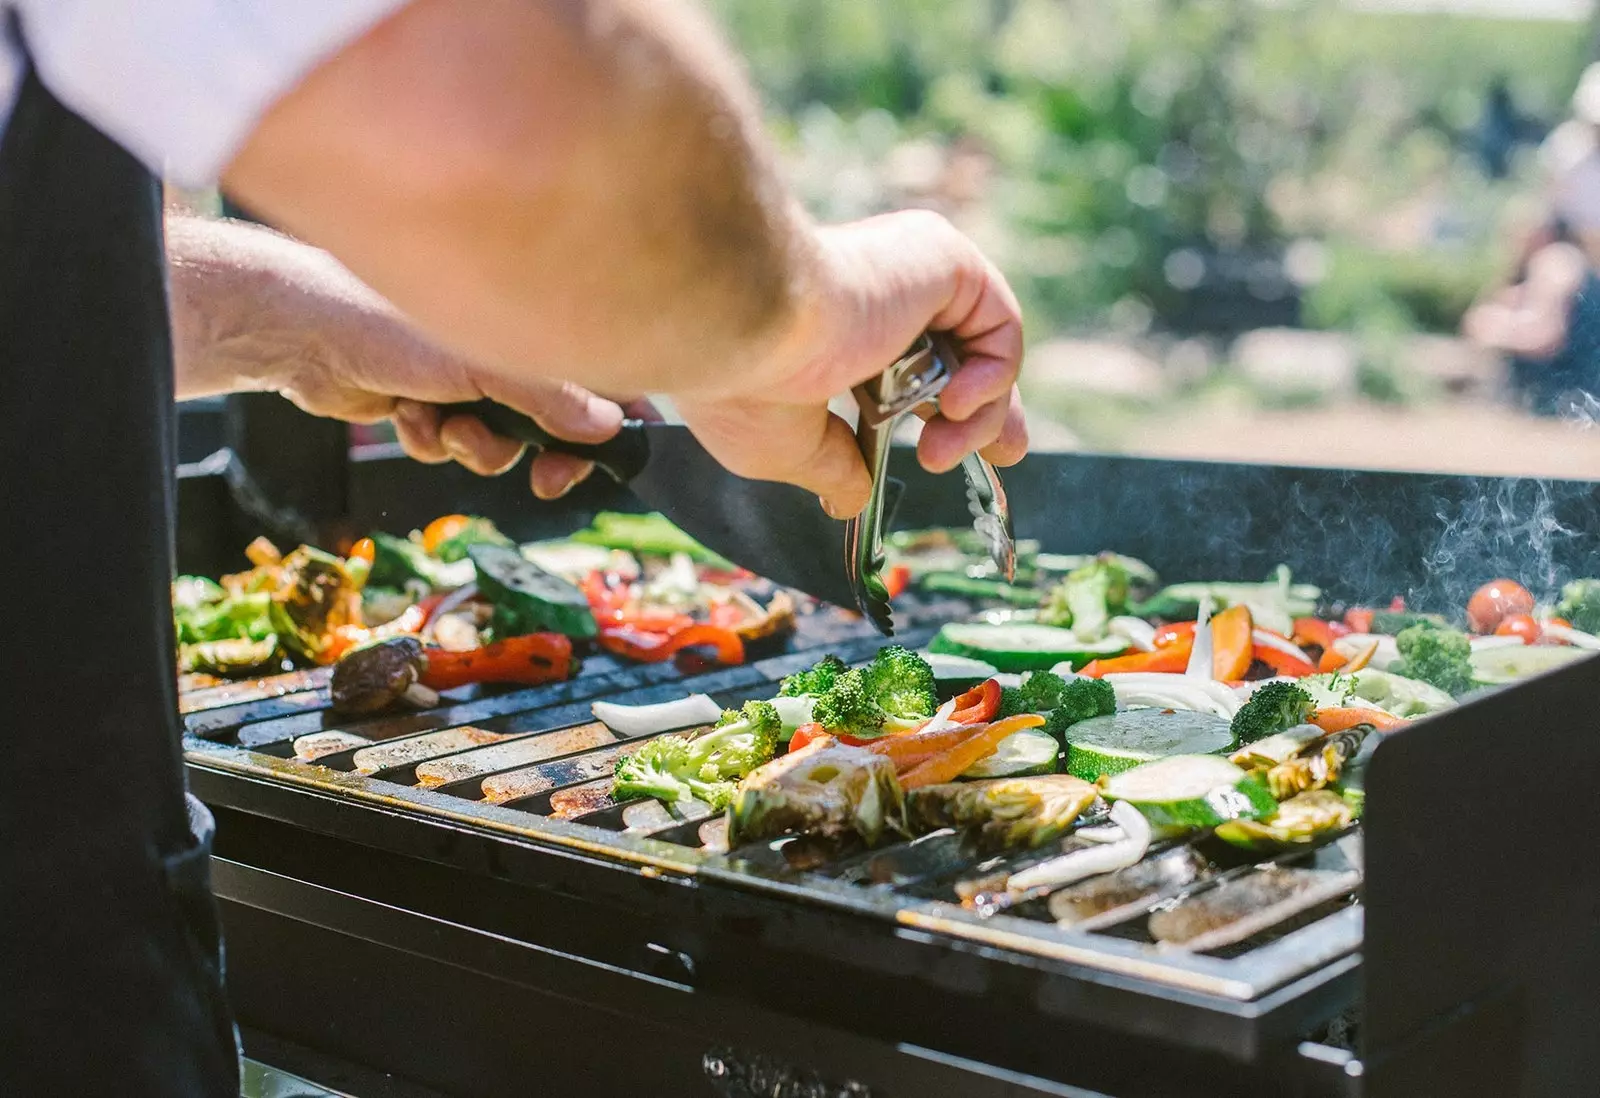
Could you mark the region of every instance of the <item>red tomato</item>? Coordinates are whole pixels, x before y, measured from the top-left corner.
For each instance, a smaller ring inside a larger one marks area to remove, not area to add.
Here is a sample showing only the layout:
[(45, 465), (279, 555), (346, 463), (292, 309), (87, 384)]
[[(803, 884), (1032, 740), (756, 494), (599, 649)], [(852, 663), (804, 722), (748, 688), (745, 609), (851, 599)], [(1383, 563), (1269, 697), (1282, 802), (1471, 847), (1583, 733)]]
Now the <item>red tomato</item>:
[(1479, 634), (1492, 633), (1506, 616), (1516, 614), (1530, 614), (1534, 607), (1534, 598), (1524, 587), (1512, 580), (1501, 578), (1486, 583), (1473, 594), (1467, 605), (1467, 620), (1472, 631)]
[(1541, 629), (1538, 622), (1529, 614), (1518, 613), (1508, 615), (1502, 619), (1494, 631), (1496, 635), (1520, 637), (1527, 644), (1534, 644), (1540, 639)]

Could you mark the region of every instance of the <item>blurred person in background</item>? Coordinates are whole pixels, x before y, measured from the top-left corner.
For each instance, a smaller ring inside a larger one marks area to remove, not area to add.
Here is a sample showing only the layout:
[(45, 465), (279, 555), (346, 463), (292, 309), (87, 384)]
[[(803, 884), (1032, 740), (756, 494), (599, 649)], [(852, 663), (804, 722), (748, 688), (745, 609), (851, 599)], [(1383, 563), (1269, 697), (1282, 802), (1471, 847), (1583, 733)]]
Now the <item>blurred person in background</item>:
[(1600, 63), (1585, 70), (1572, 100), (1572, 118), (1556, 128), (1544, 142), (1540, 155), (1548, 185), (1546, 214), (1521, 243), (1516, 281), (1485, 296), (1464, 316), (1463, 332), (1471, 339), (1509, 355), (1512, 385), (1538, 414), (1558, 415), (1589, 404), (1590, 394), (1600, 393), (1600, 242), (1600, 67)]
[[(173, 398), (244, 389), (280, 392), (311, 411), (364, 422), (390, 416), (413, 454), (496, 472), (522, 451), (468, 417), (441, 423), (434, 405), (491, 396), (580, 441), (602, 440), (618, 428), (618, 400), (663, 392), (711, 452), (739, 474), (801, 484), (840, 517), (863, 506), (870, 482), (848, 424), (827, 412), (827, 399), (882, 371), (927, 327), (953, 332), (964, 359), (919, 442), (923, 464), (943, 472), (976, 448), (1001, 465), (1018, 461), (1027, 444), (1015, 382), (1022, 345), (1017, 303), (1005, 281), (969, 240), (932, 213), (901, 213), (834, 228), (813, 224), (781, 184), (740, 69), (693, 8), (669, 0), (0, 0), (0, 377), (0, 443), (15, 623), (0, 645), (17, 764), (49, 739), (49, 779), (17, 783), (0, 802), (0, 846), (5, 856), (0, 1088), (6, 1095), (236, 1096), (239, 1076), (209, 874), (210, 814), (183, 789), (171, 620)], [(248, 226), (188, 220), (163, 228), (158, 172), (185, 186), (220, 181), (242, 204), (315, 247)], [(534, 488), (553, 495), (585, 470), (541, 461)]]

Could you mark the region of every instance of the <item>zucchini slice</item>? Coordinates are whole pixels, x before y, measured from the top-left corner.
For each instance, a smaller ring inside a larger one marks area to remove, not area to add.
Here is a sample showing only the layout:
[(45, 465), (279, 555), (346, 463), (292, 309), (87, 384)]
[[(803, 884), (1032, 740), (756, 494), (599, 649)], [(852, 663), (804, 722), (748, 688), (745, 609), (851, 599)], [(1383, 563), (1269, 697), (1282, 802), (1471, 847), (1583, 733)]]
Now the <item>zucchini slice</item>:
[(930, 652), (961, 656), (983, 661), (1003, 672), (1016, 672), (1050, 669), (1059, 663), (1068, 662), (1076, 669), (1096, 658), (1118, 655), (1127, 649), (1128, 641), (1114, 636), (1095, 642), (1081, 640), (1068, 629), (1032, 623), (951, 623), (944, 626), (928, 645)]
[(993, 754), (981, 759), (960, 776), (964, 779), (981, 779), (1040, 775), (1056, 773), (1060, 747), (1055, 738), (1038, 729), (1023, 729), (1002, 739)]
[(1138, 766), (1109, 778), (1102, 789), (1107, 800), (1126, 801), (1138, 808), (1154, 827), (1163, 832), (1213, 828), (1232, 820), (1269, 819), (1277, 810), (1277, 803), (1262, 781), (1224, 759), (1211, 755), (1176, 755)]
[(502, 620), (515, 630), (528, 633), (548, 630), (578, 637), (595, 636), (597, 628), (586, 597), (576, 586), (528, 561), (514, 548), (485, 543), (472, 546), (466, 551), (477, 572), (479, 589), (497, 608), (497, 631)]
[(1081, 721), (1067, 728), (1067, 773), (1093, 782), (1102, 775), (1114, 775), (1170, 755), (1204, 755), (1229, 751), (1235, 744), (1229, 721), (1213, 714), (1187, 710), (1134, 709)]

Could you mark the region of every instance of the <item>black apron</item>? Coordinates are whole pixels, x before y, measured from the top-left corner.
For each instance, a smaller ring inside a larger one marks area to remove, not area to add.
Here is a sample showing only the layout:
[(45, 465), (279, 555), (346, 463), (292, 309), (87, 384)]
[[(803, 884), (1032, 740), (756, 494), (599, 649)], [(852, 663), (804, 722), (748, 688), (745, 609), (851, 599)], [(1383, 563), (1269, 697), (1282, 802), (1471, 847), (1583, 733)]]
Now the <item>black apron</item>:
[(135, 159), (55, 100), (30, 72), (0, 147), (0, 502), (5, 619), (0, 629), (0, 852), (0, 1094), (7, 1096), (237, 1096), (238, 1064), (234, 1031), (222, 994), (220, 941), (208, 873), (210, 815), (185, 794), (178, 729), (170, 595), (173, 507), (173, 397), (159, 183)]

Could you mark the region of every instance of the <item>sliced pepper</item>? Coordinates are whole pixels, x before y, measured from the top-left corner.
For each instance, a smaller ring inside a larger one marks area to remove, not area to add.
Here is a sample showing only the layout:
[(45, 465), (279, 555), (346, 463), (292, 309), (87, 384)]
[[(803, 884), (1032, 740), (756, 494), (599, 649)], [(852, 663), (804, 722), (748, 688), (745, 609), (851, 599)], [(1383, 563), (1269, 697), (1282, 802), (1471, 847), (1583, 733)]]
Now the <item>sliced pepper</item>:
[(900, 778), (902, 789), (911, 789), (955, 780), (979, 760), (993, 754), (1002, 740), (1018, 731), (1043, 725), (1046, 718), (1037, 714), (1019, 714), (982, 727), (954, 746), (929, 758), (911, 769)]
[(744, 662), (744, 644), (739, 635), (731, 630), (708, 624), (693, 624), (669, 633), (652, 633), (627, 625), (602, 627), (598, 637), (599, 646), (610, 652), (635, 661), (651, 663), (664, 662), (686, 647), (707, 646), (715, 649), (717, 661), (723, 664), (738, 664)]
[(556, 633), (534, 633), (505, 639), (480, 648), (456, 652), (431, 647), (425, 651), (425, 665), (417, 681), (433, 690), (446, 690), (465, 685), (491, 683), (533, 685), (564, 680), (570, 676), (572, 665), (572, 644), (570, 638)]
[(1294, 618), (1291, 638), (1294, 643), (1302, 645), (1314, 645), (1325, 651), (1331, 649), (1336, 636), (1331, 623), (1312, 617)]
[(1083, 677), (1098, 678), (1107, 674), (1147, 672), (1181, 673), (1185, 670), (1193, 648), (1192, 638), (1189, 642), (1177, 642), (1151, 652), (1140, 652), (1112, 658), (1092, 660), (1077, 673)]
[(949, 718), (957, 723), (965, 725), (983, 723), (993, 720), (1000, 704), (1002, 691), (997, 680), (990, 678), (955, 698), (955, 706)]
[(1249, 608), (1241, 604), (1226, 608), (1213, 616), (1210, 623), (1213, 641), (1213, 659), (1212, 678), (1221, 681), (1241, 679), (1250, 666), (1254, 648), (1252, 635), (1253, 625)]
[(1275, 647), (1255, 643), (1252, 648), (1251, 658), (1265, 663), (1281, 676), (1303, 677), (1315, 673), (1317, 669), (1311, 662), (1296, 657)]
[(895, 564), (884, 571), (882, 578), (888, 598), (894, 599), (904, 592), (910, 581), (910, 568), (903, 564)]
[(1164, 648), (1180, 642), (1187, 641), (1191, 643), (1195, 634), (1196, 621), (1171, 623), (1158, 627), (1154, 632), (1153, 643), (1156, 648)]

